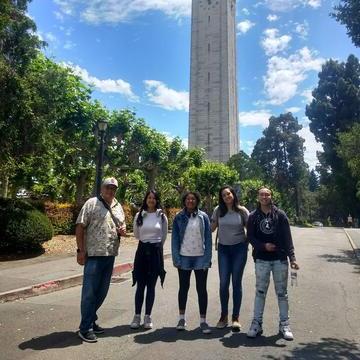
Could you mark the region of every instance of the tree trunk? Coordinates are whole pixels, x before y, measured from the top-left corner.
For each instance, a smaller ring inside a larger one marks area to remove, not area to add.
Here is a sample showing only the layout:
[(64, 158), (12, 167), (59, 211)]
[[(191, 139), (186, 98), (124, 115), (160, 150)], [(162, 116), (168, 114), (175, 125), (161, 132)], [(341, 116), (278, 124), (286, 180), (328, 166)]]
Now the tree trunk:
[(148, 170), (148, 179), (149, 177), (148, 184), (148, 190), (151, 190), (155, 188), (155, 184), (157, 175), (157, 169), (156, 167), (152, 167), (152, 168)]
[(80, 205), (82, 202), (83, 201), (86, 184), (87, 177), (85, 172), (81, 172), (77, 179), (76, 186), (75, 201), (76, 205)]
[(7, 198), (8, 194), (9, 182), (9, 177), (6, 175), (2, 175), (0, 179), (1, 184), (0, 189), (0, 197)]
[(299, 187), (297, 184), (295, 187), (295, 205), (296, 215), (299, 220), (300, 216), (300, 206), (299, 202), (300, 204), (299, 195), (300, 195), (299, 192)]

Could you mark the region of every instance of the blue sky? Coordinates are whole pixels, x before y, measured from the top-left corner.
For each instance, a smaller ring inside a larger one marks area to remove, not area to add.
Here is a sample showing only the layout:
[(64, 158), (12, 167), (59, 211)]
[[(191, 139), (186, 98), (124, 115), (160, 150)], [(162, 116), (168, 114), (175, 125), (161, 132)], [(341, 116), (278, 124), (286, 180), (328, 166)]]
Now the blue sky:
[[(131, 108), (151, 126), (171, 137), (179, 136), (187, 143), (188, 131), (188, 99), (190, 67), (190, 28), (191, 0), (33, 0), (29, 8), (29, 14), (36, 22), (39, 34), (49, 45), (45, 53), (57, 62), (69, 64), (88, 83), (94, 86), (94, 96), (110, 109)], [(323, 62), (330, 58), (344, 61), (351, 53), (360, 57), (359, 49), (355, 48), (346, 34), (346, 29), (329, 16), (334, 5), (341, 0), (237, 0), (237, 49), (240, 137), (241, 149), (250, 154), (255, 143), (268, 123), (269, 117), (291, 110), (303, 126), (301, 134), (306, 140), (306, 160), (312, 168), (316, 163), (316, 151), (321, 149), (309, 130), (308, 121), (304, 114), (306, 104), (311, 100), (311, 90), (317, 85), (317, 76)]]

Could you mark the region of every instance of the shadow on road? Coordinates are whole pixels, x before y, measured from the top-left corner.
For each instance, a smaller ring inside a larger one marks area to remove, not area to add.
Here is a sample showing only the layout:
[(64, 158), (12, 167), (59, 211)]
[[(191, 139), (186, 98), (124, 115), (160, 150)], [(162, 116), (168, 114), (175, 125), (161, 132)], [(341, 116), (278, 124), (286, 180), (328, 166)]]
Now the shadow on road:
[(284, 341), (280, 335), (278, 334), (271, 336), (267, 337), (263, 336), (256, 337), (255, 339), (248, 339), (245, 333), (241, 333), (239, 334), (234, 334), (229, 337), (225, 337), (220, 340), (226, 348), (237, 348), (241, 346), (244, 347), (277, 347), (279, 348), (286, 347), (286, 344), (284, 342), (280, 343), (277, 343), (278, 339)]
[(55, 349), (60, 348), (64, 348), (81, 345), (82, 341), (75, 332), (67, 331), (61, 332), (54, 332), (50, 334), (44, 336), (36, 337), (22, 343), (18, 347), (22, 350), (31, 349), (36, 350)]
[(352, 250), (338, 250), (344, 255), (339, 255), (327, 254), (319, 255), (319, 257), (324, 259), (328, 261), (328, 262), (337, 263), (346, 263), (354, 266), (354, 273), (360, 273), (360, 262), (357, 258)]
[[(71, 347), (81, 345), (83, 341), (79, 338), (76, 332), (66, 331), (61, 332), (54, 332), (50, 334), (38, 337), (33, 338), (18, 345), (21, 350), (31, 349), (35, 350), (56, 349)], [(130, 329), (129, 325), (123, 325), (105, 329), (105, 333), (98, 336), (99, 340), (106, 337), (121, 337), (133, 333), (138, 333), (147, 330), (141, 329), (135, 331)]]
[(228, 329), (220, 330), (215, 328), (211, 334), (203, 334), (199, 328), (193, 330), (179, 331), (176, 330), (175, 327), (164, 327), (153, 332), (134, 336), (134, 342), (141, 344), (151, 344), (155, 342), (165, 342), (169, 343), (179, 341), (179, 340), (186, 341), (191, 341), (200, 339), (205, 340), (212, 340), (217, 338), (221, 338), (227, 333), (232, 330)]
[[(295, 359), (298, 360), (329, 360), (327, 359), (336, 360), (356, 360), (360, 359), (360, 348), (358, 344), (353, 340), (329, 338), (322, 338), (319, 342), (315, 342), (303, 344), (299, 344), (299, 345), (289, 352), (289, 354), (281, 357), (280, 359), (285, 360)], [(269, 359), (277, 360), (280, 358), (277, 356), (267, 355), (262, 358)]]

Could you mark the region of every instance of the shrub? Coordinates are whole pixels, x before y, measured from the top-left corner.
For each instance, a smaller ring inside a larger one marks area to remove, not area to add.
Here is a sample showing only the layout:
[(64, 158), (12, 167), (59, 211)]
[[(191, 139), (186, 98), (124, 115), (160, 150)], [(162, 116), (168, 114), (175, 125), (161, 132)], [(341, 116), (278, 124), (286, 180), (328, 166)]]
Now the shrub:
[(74, 219), (74, 207), (72, 204), (64, 203), (57, 203), (45, 202), (45, 211), (46, 215), (50, 220), (54, 229), (54, 234), (56, 235), (60, 234), (63, 235), (67, 235), (74, 234), (75, 227), (75, 223), (76, 219)]
[(41, 243), (51, 239), (53, 235), (53, 229), (50, 221), (43, 213), (33, 208), (30, 204), (23, 200), (1, 199), (0, 204), (0, 248), (10, 250), (27, 250), (37, 248), (39, 248)]
[(127, 229), (127, 232), (132, 232), (133, 230), (133, 224), (134, 218), (138, 209), (135, 207), (130, 205), (124, 204), (122, 205), (124, 212), (125, 216), (125, 220)]
[(172, 229), (172, 226), (175, 215), (182, 209), (178, 208), (167, 208), (166, 207), (165, 212), (168, 218), (169, 229)]

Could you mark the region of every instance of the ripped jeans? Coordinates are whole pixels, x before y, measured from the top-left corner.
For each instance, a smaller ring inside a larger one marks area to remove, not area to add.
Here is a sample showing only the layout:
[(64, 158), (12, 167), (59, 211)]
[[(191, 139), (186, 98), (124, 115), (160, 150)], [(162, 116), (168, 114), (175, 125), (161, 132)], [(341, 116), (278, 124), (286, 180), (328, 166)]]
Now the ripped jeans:
[(257, 259), (255, 263), (256, 283), (256, 291), (254, 309), (254, 320), (261, 324), (263, 320), (263, 315), (266, 296), (270, 281), (270, 275), (272, 271), (276, 295), (278, 299), (278, 303), (280, 316), (280, 322), (283, 323), (288, 324), (289, 318), (288, 314), (289, 310), (287, 289), (288, 277), (288, 262), (279, 260), (271, 261), (266, 261)]

